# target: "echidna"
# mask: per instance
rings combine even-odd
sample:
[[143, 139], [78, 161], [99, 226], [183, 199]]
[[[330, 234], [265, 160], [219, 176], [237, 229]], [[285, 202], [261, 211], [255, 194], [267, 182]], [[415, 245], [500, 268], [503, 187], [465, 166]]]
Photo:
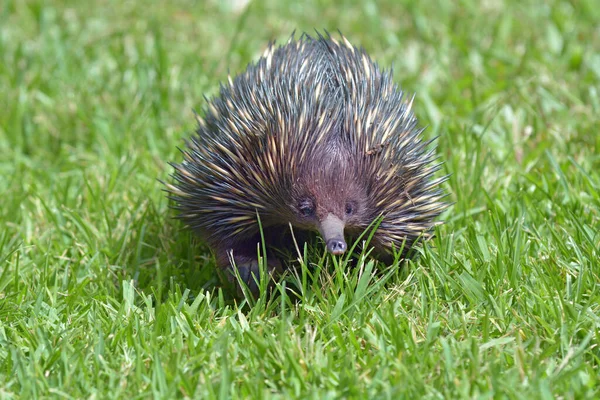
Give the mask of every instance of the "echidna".
[[380, 258], [390, 254], [393, 248], [409, 248], [420, 235], [428, 236], [436, 218], [446, 206], [440, 184], [445, 177], [434, 179], [433, 175], [440, 167], [428, 142], [423, 141], [422, 132], [411, 109], [413, 98], [407, 98], [393, 81], [391, 71], [381, 69], [362, 49], [352, 46], [344, 36], [339, 41], [328, 35], [314, 38], [304, 34], [298, 41], [292, 37], [286, 45], [276, 48], [272, 43], [257, 63], [248, 65], [246, 71], [221, 86], [219, 96], [209, 100], [196, 132], [183, 150], [184, 162], [174, 165], [174, 184], [167, 184], [167, 190], [183, 223], [207, 241], [216, 254], [218, 266], [229, 270], [232, 262], [248, 285], [257, 288], [253, 276], [258, 277], [257, 249], [260, 242], [259, 218], [268, 250], [267, 260], [269, 272], [281, 270], [282, 265], [274, 250], [292, 247], [290, 225], [295, 235], [304, 232], [319, 232], [329, 252], [335, 255], [343, 254], [348, 247], [346, 238], [355, 238], [377, 219], [382, 218], [370, 243]]

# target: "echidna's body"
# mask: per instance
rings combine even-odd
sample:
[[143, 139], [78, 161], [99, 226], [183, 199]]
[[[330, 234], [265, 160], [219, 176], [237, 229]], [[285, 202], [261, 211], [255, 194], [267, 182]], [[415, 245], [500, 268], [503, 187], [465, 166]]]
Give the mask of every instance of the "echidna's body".
[[[427, 235], [434, 223], [434, 219], [445, 207], [439, 185], [443, 178], [434, 180], [432, 176], [439, 166], [433, 164], [434, 155], [423, 141], [411, 108], [412, 99], [407, 99], [394, 83], [390, 72], [381, 70], [364, 51], [351, 46], [344, 37], [340, 42], [330, 37], [314, 39], [306, 35], [279, 48], [271, 46], [260, 60], [221, 88], [220, 95], [209, 102], [203, 119], [199, 118], [199, 127], [184, 151], [184, 162], [174, 165], [174, 184], [167, 187], [183, 222], [210, 243], [221, 267], [229, 267], [231, 254], [242, 276], [252, 285], [251, 272], [257, 273], [257, 244], [260, 240], [258, 220], [259, 215], [268, 246], [276, 248], [289, 246], [286, 235], [291, 224], [295, 232], [319, 231], [331, 253], [340, 254], [346, 250], [345, 236], [356, 237], [381, 215], [382, 220], [371, 242], [378, 254], [387, 254], [394, 248], [407, 248], [421, 235]], [[281, 265], [271, 256], [269, 267], [277, 270]]]

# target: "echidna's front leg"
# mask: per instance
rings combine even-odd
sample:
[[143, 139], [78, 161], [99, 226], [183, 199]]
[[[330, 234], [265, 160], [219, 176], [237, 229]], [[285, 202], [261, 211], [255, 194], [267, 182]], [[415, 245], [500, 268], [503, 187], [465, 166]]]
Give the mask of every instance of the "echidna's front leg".
[[[240, 278], [247, 286], [253, 295], [259, 295], [259, 285], [261, 277], [257, 251], [257, 245], [255, 241], [249, 241], [247, 242], [237, 243], [233, 245], [221, 245], [216, 250], [217, 261], [218, 267], [225, 271], [228, 279], [232, 283], [237, 287], [239, 293], [241, 293], [241, 289], [233, 268], [237, 270]], [[268, 254], [267, 259], [266, 271], [269, 279], [275, 274], [280, 273], [282, 268], [280, 261], [273, 256]]]

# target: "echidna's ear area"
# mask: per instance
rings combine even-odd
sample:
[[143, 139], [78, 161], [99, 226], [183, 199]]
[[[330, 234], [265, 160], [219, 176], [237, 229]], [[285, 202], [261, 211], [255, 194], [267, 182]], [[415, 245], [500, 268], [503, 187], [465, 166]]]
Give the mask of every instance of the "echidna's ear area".
[[342, 36], [341, 40], [320, 36], [313, 38], [305, 34], [281, 47], [270, 46], [256, 64], [250, 64], [246, 71], [221, 86], [220, 95], [208, 102], [195, 135], [187, 142], [182, 163], [173, 165], [175, 183], [166, 185], [182, 220], [199, 233], [214, 240], [255, 230], [258, 211], [263, 224], [279, 222], [286, 225], [293, 217], [290, 205], [293, 201], [294, 186], [310, 164], [318, 163], [324, 148], [332, 143], [345, 149], [360, 172], [359, 180], [364, 184], [369, 197], [371, 218], [385, 215], [375, 240], [385, 246], [401, 243], [406, 236], [410, 240], [433, 227], [433, 220], [445, 207], [439, 185], [443, 179], [433, 180], [432, 176], [440, 167], [433, 164], [434, 157], [421, 138], [421, 131], [411, 110], [412, 101], [407, 101], [402, 92], [393, 82], [390, 72], [381, 70], [362, 49], [355, 48]]

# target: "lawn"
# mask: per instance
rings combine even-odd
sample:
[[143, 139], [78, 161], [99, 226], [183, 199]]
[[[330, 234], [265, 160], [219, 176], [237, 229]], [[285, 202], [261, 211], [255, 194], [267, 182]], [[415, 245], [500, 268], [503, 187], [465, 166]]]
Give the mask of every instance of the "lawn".
[[[595, 0], [389, 1], [356, 3], [263, 1], [244, 6], [243, 1], [174, 2], [2, 0], [0, 12], [0, 398], [459, 398], [599, 398], [600, 390], [600, 11]], [[230, 72], [234, 74], [259, 57], [270, 40], [284, 41], [294, 32], [314, 32], [314, 28], [343, 32], [353, 44], [362, 46], [384, 67], [394, 66], [394, 77], [408, 93], [416, 93], [414, 108], [427, 138], [439, 137], [437, 143], [452, 207], [442, 215], [445, 222], [412, 262], [385, 266], [361, 257], [353, 270], [320, 249], [306, 252], [299, 300], [289, 299], [281, 282], [279, 294], [250, 301], [237, 299], [218, 286], [213, 255], [175, 220], [159, 180], [169, 180], [169, 161], [181, 161], [177, 148], [195, 127], [193, 109], [200, 110]]]

